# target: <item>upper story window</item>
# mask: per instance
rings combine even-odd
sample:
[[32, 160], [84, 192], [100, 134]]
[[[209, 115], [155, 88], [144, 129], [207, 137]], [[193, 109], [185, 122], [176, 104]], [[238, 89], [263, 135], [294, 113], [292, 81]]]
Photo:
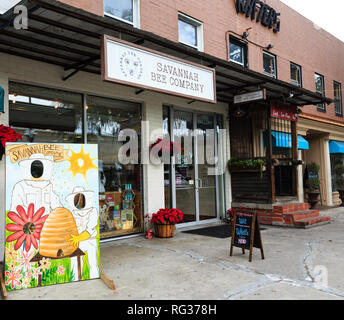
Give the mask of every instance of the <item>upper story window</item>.
[[291, 83], [297, 86], [302, 87], [302, 79], [301, 66], [298, 65], [293, 63], [290, 63], [291, 82]]
[[246, 67], [248, 67], [248, 48], [247, 43], [238, 39], [234, 37], [230, 36], [229, 39], [229, 58], [231, 62], [234, 62]]
[[265, 74], [274, 78], [277, 78], [276, 60], [276, 56], [267, 52], [263, 51], [263, 66], [264, 74]]
[[342, 104], [342, 97], [341, 84], [335, 81], [334, 82], [334, 96], [335, 112], [337, 116], [341, 116], [343, 115]]
[[203, 51], [203, 23], [199, 21], [180, 13], [178, 15], [178, 24], [179, 42], [192, 47], [200, 51]]
[[130, 24], [136, 27], [139, 27], [139, 0], [104, 0], [104, 9], [105, 15], [112, 17], [119, 20]]
[[[322, 75], [315, 73], [315, 85], [316, 93], [321, 94], [319, 95], [325, 96], [324, 79], [324, 78]], [[325, 103], [320, 103], [322, 104], [318, 104], [317, 107], [318, 111], [326, 112]]]

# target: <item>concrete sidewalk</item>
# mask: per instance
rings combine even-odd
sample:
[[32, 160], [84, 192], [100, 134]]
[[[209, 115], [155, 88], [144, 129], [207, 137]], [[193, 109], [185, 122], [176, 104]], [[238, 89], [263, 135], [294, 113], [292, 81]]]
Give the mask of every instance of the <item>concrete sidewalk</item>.
[[[18, 291], [9, 293], [9, 300], [22, 299], [166, 299], [275, 299], [344, 299], [344, 209], [338, 208], [322, 212], [321, 214], [331, 216], [332, 220], [331, 224], [308, 229], [296, 229], [273, 227], [267, 227], [262, 233], [265, 256], [265, 260], [261, 260], [259, 250], [254, 248], [253, 263], [248, 263], [248, 254], [242, 255], [241, 250], [234, 247], [234, 256], [229, 258], [229, 248], [230, 238], [220, 239], [183, 233], [179, 229], [173, 239], [157, 239], [147, 240], [141, 237], [105, 243], [101, 245], [101, 260], [102, 270], [115, 281], [116, 291], [109, 290], [101, 280], [96, 280]], [[327, 273], [328, 287], [318, 286], [316, 279], [320, 269]]]

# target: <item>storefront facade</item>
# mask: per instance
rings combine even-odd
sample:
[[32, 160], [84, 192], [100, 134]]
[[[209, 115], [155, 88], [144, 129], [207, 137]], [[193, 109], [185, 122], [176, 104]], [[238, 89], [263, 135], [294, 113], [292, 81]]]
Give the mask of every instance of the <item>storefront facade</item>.
[[[128, 8], [116, 8], [113, 1], [56, 1], [39, 0], [25, 2], [29, 10], [29, 31], [15, 30], [11, 24], [16, 17], [10, 14], [3, 17], [3, 27], [0, 31], [0, 85], [4, 90], [4, 113], [0, 113], [0, 123], [14, 127], [23, 137], [23, 142], [97, 143], [99, 147], [100, 220], [101, 237], [105, 240], [120, 236], [136, 235], [144, 232], [144, 216], [165, 207], [177, 207], [184, 212], [186, 225], [219, 221], [231, 207], [244, 206], [271, 210], [280, 197], [290, 197], [299, 202], [304, 202], [301, 160], [310, 161], [316, 156], [311, 153], [316, 147], [309, 138], [310, 123], [298, 116], [301, 111], [312, 114], [316, 104], [330, 104], [332, 96], [315, 89], [313, 68], [306, 63], [303, 46], [308, 36], [314, 33], [309, 22], [278, 1], [271, 1], [270, 6], [259, 4], [271, 13], [269, 25], [246, 18], [242, 1], [230, 1], [214, 11], [211, 2], [203, 1], [211, 14], [189, 3], [179, 2], [173, 8], [161, 3], [154, 8], [151, 2], [132, 0], [126, 2]], [[121, 67], [105, 54], [104, 36], [132, 49], [170, 59], [171, 63], [186, 63], [214, 73], [213, 82], [207, 81], [214, 90], [203, 96], [195, 92], [204, 93], [196, 75], [192, 76], [193, 84], [170, 79], [173, 91], [164, 89], [164, 66], [158, 63], [149, 80], [144, 80], [138, 72], [136, 82], [125, 81], [119, 76], [140, 70], [141, 60], [132, 61], [136, 71]], [[160, 138], [167, 136], [176, 142], [182, 136], [190, 137], [192, 148], [182, 152], [178, 164], [173, 156], [170, 163], [161, 164], [147, 163], [119, 163], [118, 152], [125, 142], [119, 139], [119, 134], [123, 129], [134, 130], [139, 138], [139, 153]], [[231, 158], [260, 160], [264, 161], [263, 180], [259, 172], [236, 173], [227, 171], [211, 176], [206, 171], [214, 165], [200, 162], [198, 141], [206, 139], [208, 130], [214, 130], [214, 158], [223, 157], [224, 164]], [[124, 192], [130, 193], [129, 209], [133, 211], [132, 222], [125, 225], [116, 225], [115, 218], [123, 208]], [[324, 171], [323, 199], [331, 206], [328, 183], [330, 161]], [[298, 28], [304, 24], [308, 27], [301, 39], [291, 39], [289, 34], [297, 34], [289, 28]], [[0, 192], [4, 195], [4, 160], [0, 164]], [[221, 129], [227, 132], [222, 151], [217, 146]], [[282, 25], [289, 19], [295, 19], [295, 26]], [[317, 66], [323, 57], [316, 56], [311, 64]], [[193, 94], [185, 94], [183, 86], [193, 89]], [[297, 50], [291, 50], [289, 43], [295, 41]], [[251, 98], [257, 93], [263, 93], [260, 99]], [[220, 8], [222, 20], [215, 15]], [[289, 119], [280, 114], [289, 114]]]

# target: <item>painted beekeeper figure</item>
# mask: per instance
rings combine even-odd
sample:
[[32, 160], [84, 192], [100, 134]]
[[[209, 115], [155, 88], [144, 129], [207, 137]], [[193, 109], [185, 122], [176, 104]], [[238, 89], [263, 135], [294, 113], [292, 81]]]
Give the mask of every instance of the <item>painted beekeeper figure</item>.
[[21, 160], [18, 164], [21, 170], [23, 180], [16, 183], [12, 191], [11, 198], [11, 204], [10, 211], [16, 212], [17, 205], [20, 205], [27, 210], [30, 203], [34, 204], [35, 211], [43, 207], [45, 208], [44, 216], [48, 214], [53, 210], [61, 206], [60, 199], [54, 191], [51, 181], [53, 166], [53, 162], [50, 158], [45, 156], [42, 154], [33, 154], [27, 159]]
[[[82, 187], [75, 187], [72, 193], [66, 197], [66, 200], [72, 209], [72, 213], [78, 230], [78, 236], [72, 235], [69, 241], [73, 246], [78, 247], [85, 253], [87, 252], [89, 266], [90, 268], [90, 279], [99, 278], [99, 272], [97, 252], [98, 250], [97, 238], [98, 214], [97, 209], [93, 206], [94, 198], [94, 191], [87, 191]], [[71, 267], [76, 275], [77, 269], [77, 258], [71, 258]]]

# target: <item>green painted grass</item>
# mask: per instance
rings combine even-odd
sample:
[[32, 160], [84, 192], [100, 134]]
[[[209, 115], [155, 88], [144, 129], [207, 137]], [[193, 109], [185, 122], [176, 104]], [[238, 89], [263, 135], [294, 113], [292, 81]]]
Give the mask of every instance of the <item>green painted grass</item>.
[[[75, 276], [73, 270], [71, 270], [71, 260], [72, 259], [68, 258], [53, 260], [49, 258], [50, 266], [47, 270], [42, 270], [42, 286], [46, 286], [71, 282], [75, 281], [77, 276], [77, 270], [75, 270]], [[83, 264], [82, 269], [82, 280], [90, 280], [90, 268], [89, 266], [87, 252], [85, 252], [85, 256], [82, 257]], [[8, 265], [12, 262], [17, 267], [19, 267], [20, 263], [6, 258], [5, 271], [9, 271]], [[38, 287], [38, 280], [31, 277], [28, 288]], [[64, 273], [60, 275], [57, 273], [58, 267], [61, 265], [64, 269]], [[13, 290], [22, 289], [22, 286], [19, 286], [14, 289], [11, 289], [10, 285], [6, 285], [6, 289], [9, 291]], [[8, 212], [7, 210], [5, 222], [7, 226], [8, 223], [14, 223], [7, 216]], [[96, 231], [98, 231], [97, 238], [98, 248], [100, 243], [99, 228], [99, 224]], [[100, 249], [97, 253], [98, 261], [98, 266], [100, 266]], [[5, 230], [5, 236], [6, 238], [13, 233], [9, 231]], [[38, 268], [38, 262], [32, 264], [31, 270], [34, 268]], [[23, 280], [28, 271], [24, 272], [20, 273], [24, 276], [22, 278]], [[9, 249], [10, 243], [5, 243], [5, 247]], [[38, 253], [38, 250], [35, 250], [33, 257]], [[17, 252], [18, 258], [20, 254], [20, 248]], [[13, 242], [13, 246], [16, 244]]]

